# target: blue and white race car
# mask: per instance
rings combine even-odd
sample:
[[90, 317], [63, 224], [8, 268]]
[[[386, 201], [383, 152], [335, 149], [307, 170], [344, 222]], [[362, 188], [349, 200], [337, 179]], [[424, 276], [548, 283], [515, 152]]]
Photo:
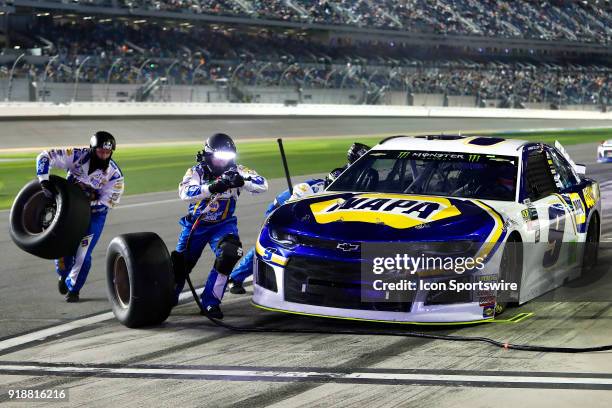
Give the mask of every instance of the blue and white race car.
[[[269, 215], [256, 242], [253, 304], [268, 310], [327, 317], [376, 321], [428, 323], [471, 322], [493, 319], [507, 300], [500, 300], [499, 292], [471, 291], [461, 295], [440, 300], [431, 285], [417, 288], [413, 297], [397, 302], [363, 301], [363, 249], [370, 244], [405, 243], [425, 252], [436, 244], [443, 243], [479, 256], [484, 267], [467, 271], [460, 276], [465, 283], [504, 278], [508, 265], [514, 265], [514, 277], [518, 285], [513, 303], [521, 304], [537, 297], [580, 275], [584, 267], [595, 264], [599, 239], [601, 210], [598, 183], [584, 176], [585, 168], [574, 163], [561, 146], [494, 137], [434, 135], [413, 137], [399, 136], [383, 140], [347, 169], [321, 194], [288, 202]], [[425, 283], [449, 281], [449, 275], [436, 270], [415, 270], [419, 279]], [[593, 245], [564, 245], [587, 242]]]
[[612, 140], [605, 140], [607, 141], [602, 141], [598, 147], [597, 152], [597, 158], [598, 162], [612, 162]]

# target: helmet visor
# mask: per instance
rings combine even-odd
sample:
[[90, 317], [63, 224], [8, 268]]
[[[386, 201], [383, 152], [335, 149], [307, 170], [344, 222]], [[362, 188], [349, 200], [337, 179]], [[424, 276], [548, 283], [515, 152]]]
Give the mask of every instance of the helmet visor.
[[235, 152], [227, 151], [215, 151], [213, 154], [213, 159], [230, 161], [236, 158], [236, 154]]
[[101, 160], [107, 160], [111, 157], [113, 152], [112, 149], [108, 148], [103, 148], [99, 147], [95, 149], [95, 153], [97, 157]]
[[225, 168], [230, 165], [237, 155], [233, 152], [229, 151], [218, 151], [213, 153], [211, 160], [212, 165], [217, 169], [221, 169]]

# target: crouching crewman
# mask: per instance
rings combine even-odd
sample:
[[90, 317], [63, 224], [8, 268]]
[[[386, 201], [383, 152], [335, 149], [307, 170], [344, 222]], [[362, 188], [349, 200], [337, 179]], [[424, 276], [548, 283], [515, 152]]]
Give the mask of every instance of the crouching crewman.
[[201, 255], [204, 247], [209, 244], [216, 258], [205, 285], [201, 298], [206, 315], [219, 319], [223, 318], [220, 306], [228, 281], [228, 277], [236, 263], [242, 257], [242, 249], [237, 226], [237, 219], [234, 215], [237, 200], [242, 190], [254, 193], [266, 192], [268, 188], [267, 181], [255, 172], [235, 163], [236, 148], [232, 139], [227, 134], [217, 133], [207, 139], [202, 152], [198, 152], [196, 165], [188, 169], [179, 187], [179, 195], [182, 200], [189, 202], [188, 214], [180, 219], [181, 230], [176, 248], [172, 255], [176, 279], [176, 303], [185, 283], [185, 275], [191, 272]]

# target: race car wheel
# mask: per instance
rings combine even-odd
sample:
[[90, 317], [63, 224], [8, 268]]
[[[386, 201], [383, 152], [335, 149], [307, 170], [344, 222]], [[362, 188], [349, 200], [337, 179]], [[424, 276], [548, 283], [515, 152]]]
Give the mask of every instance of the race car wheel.
[[169, 315], [173, 305], [175, 284], [170, 255], [163, 241], [157, 234], [150, 232], [141, 232], [121, 235], [113, 239], [108, 247], [106, 259], [107, 279], [107, 295], [112, 305], [112, 310], [116, 317], [123, 325], [132, 328], [162, 324]]
[[37, 179], [31, 181], [25, 185], [15, 198], [10, 214], [10, 236], [18, 247], [33, 255], [48, 259], [57, 259], [75, 253], [81, 240], [85, 236], [90, 220], [90, 203], [80, 189], [59, 176], [51, 175], [49, 179], [51, 187], [55, 194], [54, 200], [46, 198]]
[[517, 283], [518, 289], [517, 293], [507, 292], [502, 292], [500, 296], [501, 300], [497, 302], [495, 309], [495, 314], [498, 315], [509, 307], [514, 307], [518, 305], [522, 273], [523, 253], [522, 241], [516, 235], [512, 235], [507, 239], [500, 264], [500, 273], [499, 271], [500, 280], [511, 283]]
[[600, 233], [599, 232], [599, 223], [597, 215], [596, 213], [590, 220], [584, 246], [582, 263], [581, 276], [585, 276], [590, 274], [597, 264], [598, 260], [599, 244]]

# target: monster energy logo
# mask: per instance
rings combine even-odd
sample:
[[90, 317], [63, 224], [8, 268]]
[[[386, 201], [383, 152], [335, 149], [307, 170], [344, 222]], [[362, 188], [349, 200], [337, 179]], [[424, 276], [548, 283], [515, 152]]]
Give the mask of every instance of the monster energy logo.
[[[435, 152], [422, 151], [416, 152], [407, 151], [405, 152], [399, 152], [397, 158], [402, 159], [408, 158], [426, 160], [465, 160], [466, 155], [459, 153]], [[480, 161], [481, 155], [477, 154], [467, 155], [469, 162], [475, 162]]]

